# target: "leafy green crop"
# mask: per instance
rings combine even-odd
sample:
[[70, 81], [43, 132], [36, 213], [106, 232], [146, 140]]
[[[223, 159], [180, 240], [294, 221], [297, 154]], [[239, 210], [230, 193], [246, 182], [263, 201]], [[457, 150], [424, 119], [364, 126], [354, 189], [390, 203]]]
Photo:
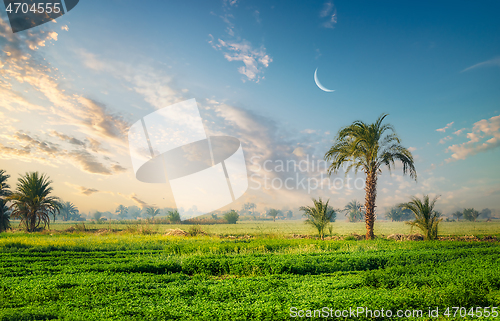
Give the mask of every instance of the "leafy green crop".
[[284, 320], [291, 319], [290, 308], [318, 310], [324, 307], [339, 309], [362, 307], [392, 309], [421, 309], [426, 311], [430, 308], [500, 306], [500, 247], [498, 243], [476, 242], [401, 242], [383, 240], [371, 241], [331, 241], [259, 238], [247, 240], [231, 240], [204, 237], [184, 238], [139, 235], [68, 236], [37, 235], [0, 238], [0, 320], [32, 320], [53, 319], [76, 320]]

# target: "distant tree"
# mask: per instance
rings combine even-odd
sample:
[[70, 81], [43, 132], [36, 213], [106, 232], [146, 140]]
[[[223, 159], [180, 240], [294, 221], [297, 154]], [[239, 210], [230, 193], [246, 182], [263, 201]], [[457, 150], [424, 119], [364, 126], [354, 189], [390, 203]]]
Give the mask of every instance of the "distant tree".
[[218, 215], [215, 213], [213, 213], [211, 214], [212, 218], [213, 219], [217, 220], [218, 219]]
[[286, 216], [288, 219], [294, 218], [293, 217], [293, 212], [290, 210], [288, 210]]
[[472, 208], [466, 208], [468, 209], [464, 209], [463, 213], [464, 219], [468, 220], [469, 221], [474, 221], [474, 223], [480, 214], [478, 211]]
[[254, 203], [248, 202], [244, 204], [242, 209], [244, 213], [245, 212], [246, 212], [253, 216], [254, 215], [254, 211], [256, 208], [256, 204]]
[[386, 212], [385, 216], [387, 219], [391, 219], [392, 222], [397, 221], [401, 221], [402, 211], [401, 209], [397, 207], [393, 207], [388, 211]]
[[267, 216], [269, 216], [273, 218], [273, 221], [275, 221], [276, 217], [280, 215], [281, 211], [276, 209], [270, 209], [267, 214]]
[[48, 177], [37, 172], [31, 172], [19, 177], [16, 191], [6, 198], [13, 203], [9, 208], [12, 210], [11, 217], [21, 219], [21, 223], [28, 232], [32, 232], [39, 228], [42, 222], [44, 224], [44, 228], [50, 224], [50, 215], [52, 214], [55, 220], [55, 215], [59, 213], [61, 205], [59, 197], [49, 196], [52, 191], [51, 182]]
[[118, 215], [122, 220], [125, 219], [128, 213], [128, 209], [127, 207], [123, 205], [120, 205], [116, 208], [115, 213], [118, 213]]
[[458, 222], [459, 220], [463, 215], [463, 211], [457, 211], [453, 213], [452, 216], [453, 217], [457, 219]]
[[181, 222], [181, 218], [179, 212], [176, 210], [172, 210], [167, 213], [167, 217], [171, 224], [177, 224]]
[[230, 211], [223, 214], [223, 218], [227, 221], [228, 224], [236, 224], [239, 218], [239, 214], [234, 210], [230, 210]]
[[6, 174], [4, 170], [0, 170], [0, 232], [5, 231], [10, 228], [10, 212], [6, 204], [5, 197], [11, 195], [10, 187], [6, 181], [10, 176]]
[[382, 124], [388, 114], [383, 114], [377, 119], [375, 123], [369, 124], [360, 121], [356, 121], [349, 126], [343, 128], [337, 133], [334, 144], [323, 158], [331, 163], [328, 169], [328, 174], [337, 173], [344, 164], [348, 164], [346, 175], [350, 169], [362, 170], [366, 176], [365, 189], [365, 215], [366, 239], [375, 239], [373, 228], [374, 228], [376, 200], [377, 179], [381, 172], [383, 167], [387, 166], [389, 170], [394, 167], [396, 161], [401, 162], [403, 174], [409, 173], [411, 178], [417, 179], [417, 175], [412, 154], [408, 149], [401, 145], [400, 139], [395, 132], [394, 127], [389, 124]]
[[322, 240], [324, 240], [324, 235], [325, 229], [330, 223], [333, 215], [335, 215], [335, 211], [329, 206], [328, 207], [329, 200], [324, 203], [320, 197], [318, 200], [312, 199], [314, 206], [307, 206], [299, 207], [305, 217], [307, 217], [306, 224], [310, 224], [316, 228]]
[[133, 206], [128, 207], [128, 215], [133, 219], [137, 219], [137, 217], [139, 217], [141, 213], [141, 209], [135, 205]]
[[79, 217], [79, 212], [75, 205], [73, 203], [69, 202], [63, 202], [62, 204], [61, 202], [61, 207], [59, 212], [59, 216], [61, 216], [63, 221], [67, 221], [77, 217]]
[[0, 199], [0, 232], [6, 231], [6, 230], [10, 228], [10, 213], [8, 208], [6, 205], [5, 201], [2, 199]]
[[414, 214], [408, 209], [402, 209], [398, 207], [392, 207], [385, 215], [387, 219], [391, 219], [391, 221], [406, 221], [411, 220], [415, 218]]
[[491, 217], [492, 211], [490, 209], [486, 208], [484, 209], [483, 209], [480, 213], [479, 217], [482, 218], [487, 219]]
[[441, 213], [434, 210], [434, 207], [438, 197], [437, 197], [430, 201], [428, 195], [424, 195], [422, 201], [416, 197], [412, 197], [412, 201], [398, 205], [403, 209], [408, 209], [412, 211], [415, 216], [415, 220], [406, 223], [420, 229], [424, 235], [424, 239], [429, 240], [433, 240], [437, 238], [438, 232], [438, 225], [442, 220]]
[[150, 216], [152, 219], [157, 215], [161, 212], [160, 211], [158, 208], [154, 207], [147, 207], [146, 210], [146, 215]]
[[348, 218], [349, 222], [355, 222], [362, 221], [364, 217], [363, 205], [356, 200], [353, 200], [347, 204], [344, 209], [345, 214]]
[[103, 213], [99, 211], [96, 211], [92, 216], [95, 221], [100, 221], [102, 216], [103, 216]]

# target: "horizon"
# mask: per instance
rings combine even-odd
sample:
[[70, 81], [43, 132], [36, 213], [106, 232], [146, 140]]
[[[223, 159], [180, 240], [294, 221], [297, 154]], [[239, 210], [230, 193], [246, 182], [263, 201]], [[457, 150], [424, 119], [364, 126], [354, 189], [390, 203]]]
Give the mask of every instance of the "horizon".
[[[353, 199], [364, 202], [364, 190], [355, 184], [365, 177], [362, 173], [342, 172], [327, 179], [322, 171], [308, 168], [310, 163], [321, 162], [339, 129], [357, 120], [372, 123], [383, 113], [389, 114], [385, 121], [393, 125], [404, 146], [413, 153], [418, 176], [418, 182], [403, 174], [399, 163], [391, 174], [385, 167], [378, 183], [377, 208], [384, 210], [409, 200], [410, 196], [441, 195], [435, 207], [446, 215], [464, 208], [491, 209], [497, 216], [500, 212], [500, 173], [498, 166], [500, 139], [500, 49], [497, 39], [500, 23], [494, 13], [500, 9], [500, 4], [492, 2], [472, 7], [465, 4], [411, 4], [388, 2], [383, 5], [350, 1], [320, 1], [306, 4], [233, 1], [168, 3], [158, 2], [155, 10], [138, 10], [131, 0], [122, 3], [86, 1], [59, 19], [13, 35], [5, 11], [0, 14], [0, 97], [0, 166], [10, 177], [8, 183], [14, 191], [20, 173], [35, 171], [47, 174], [53, 182], [53, 194], [76, 205], [82, 213], [115, 211], [117, 205], [175, 207], [175, 201], [169, 184], [148, 184], [136, 179], [130, 155], [127, 134], [131, 125], [154, 111], [192, 98], [196, 100], [206, 135], [231, 135], [240, 140], [245, 155], [249, 186], [245, 194], [218, 211], [240, 210], [247, 201], [257, 204], [257, 208], [293, 209], [310, 203], [311, 196], [329, 199], [333, 207], [341, 208]], [[296, 165], [281, 172], [279, 163]], [[296, 164], [308, 164], [304, 172]], [[286, 181], [296, 187], [287, 189]]]

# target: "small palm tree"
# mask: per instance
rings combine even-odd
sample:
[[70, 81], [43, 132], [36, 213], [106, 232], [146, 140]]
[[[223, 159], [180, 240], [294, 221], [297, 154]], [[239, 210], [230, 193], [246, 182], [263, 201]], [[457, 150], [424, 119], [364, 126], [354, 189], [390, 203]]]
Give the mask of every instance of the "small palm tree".
[[[342, 128], [337, 134], [334, 145], [330, 149], [325, 155], [325, 160], [333, 162], [328, 169], [328, 174], [337, 173], [343, 164], [348, 164], [346, 175], [349, 170], [354, 168], [356, 172], [360, 169], [366, 174], [365, 193], [365, 209], [366, 239], [374, 239], [374, 234], [373, 229], [375, 218], [375, 212], [377, 179], [382, 170], [383, 165], [387, 166], [390, 170], [395, 165], [395, 161], [400, 161], [403, 166], [402, 168], [405, 175], [408, 171], [410, 176], [416, 180], [417, 176], [411, 152], [400, 144], [400, 139], [396, 134], [393, 127], [389, 124], [381, 125], [387, 114], [382, 114], [374, 124], [367, 124], [361, 121], [356, 121], [349, 126]], [[392, 133], [386, 134], [387, 130]]]
[[153, 218], [160, 213], [160, 210], [158, 208], [154, 207], [150, 207], [146, 208], [146, 214], [150, 216], [152, 218]]
[[37, 172], [31, 172], [19, 177], [16, 191], [6, 198], [13, 203], [9, 208], [12, 210], [11, 217], [21, 219], [21, 225], [25, 226], [26, 231], [31, 232], [35, 231], [43, 222], [44, 228], [50, 224], [50, 213], [54, 216], [60, 211], [61, 205], [59, 198], [53, 196], [49, 196], [52, 191], [52, 187], [50, 187], [51, 181], [43, 174], [41, 175]]
[[353, 200], [347, 204], [344, 209], [345, 213], [345, 214], [348, 218], [349, 222], [357, 222], [362, 220], [364, 215], [363, 208], [362, 204], [360, 203], [356, 200]]
[[60, 216], [62, 216], [63, 221], [67, 221], [71, 219], [74, 215], [75, 216], [79, 214], [79, 211], [73, 203], [69, 202], [63, 202], [62, 204], [61, 202], [61, 207], [59, 213]]
[[433, 240], [437, 238], [438, 234], [438, 225], [442, 220], [440, 212], [433, 210], [438, 197], [437, 195], [431, 202], [428, 195], [424, 195], [422, 201], [416, 197], [412, 197], [412, 201], [405, 203], [399, 205], [400, 208], [405, 209], [412, 211], [415, 216], [415, 220], [413, 221], [407, 222], [407, 224], [414, 226], [420, 229], [424, 235], [424, 239], [429, 240]]
[[324, 203], [321, 198], [317, 200], [313, 198], [312, 199], [314, 206], [306, 206], [300, 207], [300, 211], [304, 211], [303, 215], [307, 217], [306, 223], [312, 225], [317, 229], [320, 236], [323, 241], [325, 228], [329, 225], [331, 221], [333, 216], [336, 215], [335, 210], [328, 206], [329, 200]]

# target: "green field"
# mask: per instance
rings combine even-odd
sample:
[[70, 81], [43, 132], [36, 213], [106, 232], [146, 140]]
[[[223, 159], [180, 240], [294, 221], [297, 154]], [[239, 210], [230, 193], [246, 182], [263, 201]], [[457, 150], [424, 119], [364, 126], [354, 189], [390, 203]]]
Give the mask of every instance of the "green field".
[[[290, 221], [284, 220], [274, 222], [270, 221], [243, 221], [236, 224], [225, 224], [201, 225], [202, 230], [210, 234], [218, 236], [239, 235], [256, 235], [265, 236], [271, 235], [288, 237], [293, 234], [308, 235], [317, 235], [317, 231], [303, 221], [295, 220]], [[470, 235], [482, 236], [489, 235], [493, 235], [500, 236], [500, 220], [496, 220], [492, 222], [481, 221], [475, 222], [464, 221], [456, 222], [441, 222], [439, 232], [440, 236], [457, 235], [461, 236]], [[402, 222], [377, 221], [375, 224], [375, 234], [379, 236], [397, 233], [405, 234], [418, 233], [419, 231]], [[344, 221], [338, 221], [333, 223], [332, 235], [346, 236], [354, 233], [364, 235], [366, 231], [364, 222], [351, 223]], [[110, 221], [98, 223], [84, 222], [87, 229], [96, 230], [102, 229], [125, 230], [130, 227], [142, 224], [137, 222], [121, 223], [118, 221]], [[166, 224], [148, 224], [148, 228], [159, 233], [164, 233], [166, 230], [178, 228], [186, 230], [189, 229], [189, 225]], [[57, 231], [62, 231], [82, 222], [58, 222], [50, 224], [51, 229]], [[17, 222], [12, 225], [17, 227]]]
[[[436, 320], [428, 317], [429, 308], [439, 308], [440, 319], [479, 319], [468, 315], [464, 317], [443, 315], [447, 307], [482, 308], [500, 306], [500, 242], [416, 241], [396, 241], [380, 238], [374, 241], [323, 241], [315, 239], [293, 239], [286, 235], [315, 232], [301, 222], [247, 222], [234, 225], [201, 226], [207, 232], [222, 235], [240, 235], [253, 234], [251, 238], [233, 238], [214, 236], [176, 237], [159, 234], [146, 235], [136, 232], [108, 232], [105, 225], [95, 224], [101, 232], [69, 233], [53, 231], [29, 234], [17, 232], [0, 234], [0, 320], [32, 320], [53, 319], [76, 320], [279, 320], [295, 319], [290, 313], [326, 308], [330, 312], [358, 307], [414, 313], [421, 309], [424, 317], [401, 319]], [[408, 233], [410, 228], [400, 223], [380, 224], [378, 233]], [[443, 223], [443, 231], [459, 231], [460, 235], [471, 235], [470, 223]], [[335, 223], [339, 235], [364, 232], [361, 224]], [[475, 228], [483, 234], [497, 234], [491, 224], [477, 222]], [[331, 319], [363, 320], [386, 319], [382, 317], [370, 318], [361, 313], [358, 317], [336, 318]], [[160, 225], [153, 228], [162, 231], [176, 226]], [[64, 224], [50, 226], [63, 230]], [[119, 225], [107, 224], [116, 229]]]

